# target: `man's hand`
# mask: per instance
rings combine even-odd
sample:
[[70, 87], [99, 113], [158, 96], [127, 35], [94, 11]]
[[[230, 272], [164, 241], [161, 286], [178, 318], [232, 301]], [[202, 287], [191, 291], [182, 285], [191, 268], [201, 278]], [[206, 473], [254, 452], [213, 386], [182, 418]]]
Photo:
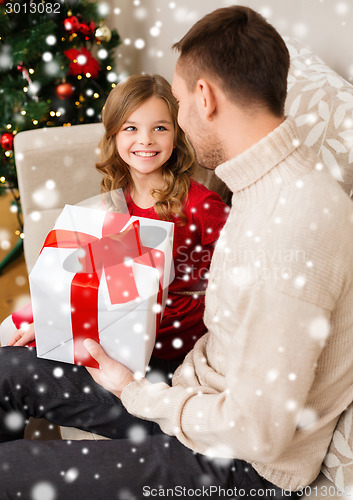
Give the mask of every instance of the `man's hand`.
[[27, 345], [31, 341], [35, 340], [34, 323], [32, 323], [25, 326], [24, 326], [16, 331], [16, 332], [10, 339], [7, 344], [9, 346], [23, 346]]
[[101, 369], [86, 367], [87, 370], [95, 381], [109, 391], [119, 398], [125, 386], [134, 380], [133, 374], [130, 370], [120, 363], [114, 360], [107, 355], [104, 350], [98, 343], [91, 339], [84, 339], [84, 345], [90, 354], [100, 365]]

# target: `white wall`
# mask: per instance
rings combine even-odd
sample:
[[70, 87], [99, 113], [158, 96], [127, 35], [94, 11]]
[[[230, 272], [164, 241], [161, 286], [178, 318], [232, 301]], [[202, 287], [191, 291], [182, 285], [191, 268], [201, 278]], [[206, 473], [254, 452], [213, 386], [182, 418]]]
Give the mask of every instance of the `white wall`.
[[[182, 37], [193, 23], [207, 13], [217, 8], [237, 3], [231, 0], [106, 0], [110, 7], [110, 13], [107, 21], [108, 25], [117, 29], [125, 44], [119, 48], [118, 72], [130, 74], [136, 72], [160, 73], [171, 81], [177, 56], [169, 47]], [[249, 6], [263, 14], [277, 29], [283, 35], [287, 35], [301, 40], [326, 62], [330, 66], [348, 80], [353, 82], [353, 0], [244, 0], [238, 4]], [[143, 48], [137, 49], [134, 44], [139, 39], [145, 44]]]

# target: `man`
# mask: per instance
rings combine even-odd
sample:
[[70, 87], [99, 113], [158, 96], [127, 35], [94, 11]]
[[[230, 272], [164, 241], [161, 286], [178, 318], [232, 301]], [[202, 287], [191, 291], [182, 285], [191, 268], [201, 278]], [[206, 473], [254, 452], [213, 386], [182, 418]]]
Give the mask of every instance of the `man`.
[[[62, 498], [141, 498], [145, 496], [198, 496], [270, 498], [289, 495], [313, 481], [318, 474], [339, 415], [351, 401], [353, 349], [353, 247], [349, 229], [352, 223], [352, 202], [299, 140], [293, 121], [283, 116], [289, 58], [285, 43], [271, 25], [251, 9], [235, 6], [216, 10], [196, 23], [175, 48], [180, 51], [172, 89], [180, 103], [179, 120], [194, 146], [200, 164], [215, 171], [234, 193], [230, 215], [215, 249], [206, 296], [205, 323], [209, 332], [200, 339], [174, 374], [172, 388], [164, 383], [152, 384], [145, 379], [135, 380], [131, 371], [109, 358], [98, 344], [86, 339], [86, 347], [101, 366], [101, 370], [87, 369], [99, 385], [91, 383], [84, 367], [68, 377], [71, 368], [65, 368], [65, 376], [53, 381], [49, 373], [59, 364], [36, 359], [27, 349], [16, 358], [14, 348], [2, 349], [0, 358], [3, 375], [0, 379], [2, 417], [5, 421], [14, 409], [28, 415], [43, 416], [60, 425], [78, 425], [121, 439], [127, 435], [129, 424], [144, 426], [145, 440], [132, 431], [130, 438], [94, 443], [42, 442], [34, 445], [19, 441], [0, 445], [0, 455], [7, 467], [0, 475], [6, 493], [16, 486], [24, 498], [24, 486], [52, 488], [52, 494]], [[17, 374], [13, 364], [16, 359], [43, 383], [43, 392], [29, 395], [29, 384]], [[117, 406], [118, 397], [130, 414], [140, 418], [135, 420]], [[12, 478], [15, 468], [22, 472], [16, 483]], [[105, 411], [97, 412], [97, 401]]]

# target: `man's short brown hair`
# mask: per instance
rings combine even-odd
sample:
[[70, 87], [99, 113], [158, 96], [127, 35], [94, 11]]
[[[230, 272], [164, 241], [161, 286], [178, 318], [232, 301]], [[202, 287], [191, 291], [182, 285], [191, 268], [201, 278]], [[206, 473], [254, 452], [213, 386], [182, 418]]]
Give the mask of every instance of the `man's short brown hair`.
[[287, 90], [287, 79], [290, 59], [286, 45], [277, 31], [261, 15], [249, 8], [241, 6], [232, 6], [215, 10], [198, 21], [180, 41], [174, 44], [173, 48], [180, 52], [178, 67], [190, 90], [194, 90], [197, 80], [205, 76], [213, 77], [220, 85], [229, 98], [244, 106], [261, 105], [266, 107], [277, 116], [283, 116], [284, 106]]

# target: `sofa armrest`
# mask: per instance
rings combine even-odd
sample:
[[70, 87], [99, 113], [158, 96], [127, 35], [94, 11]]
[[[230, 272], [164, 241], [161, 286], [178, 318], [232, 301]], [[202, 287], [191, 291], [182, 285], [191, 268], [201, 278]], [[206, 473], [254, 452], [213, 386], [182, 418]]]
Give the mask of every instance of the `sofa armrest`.
[[15, 136], [14, 147], [24, 223], [24, 251], [28, 272], [32, 268], [46, 236], [53, 226], [58, 215], [66, 203], [73, 204], [99, 194], [102, 175], [94, 168], [99, 155], [98, 144], [103, 134], [103, 124], [87, 124], [68, 127], [55, 127], [21, 132]]

